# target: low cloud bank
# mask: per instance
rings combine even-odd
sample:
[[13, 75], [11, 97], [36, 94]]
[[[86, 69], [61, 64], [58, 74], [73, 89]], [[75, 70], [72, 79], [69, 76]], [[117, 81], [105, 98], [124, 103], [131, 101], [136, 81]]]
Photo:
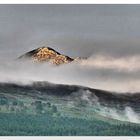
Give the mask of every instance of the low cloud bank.
[[123, 57], [119, 58], [111, 56], [103, 55], [94, 55], [92, 56], [86, 60], [84, 60], [79, 63], [74, 62], [66, 65], [56, 66], [46, 63], [40, 64], [29, 62], [18, 61], [10, 60], [1, 61], [0, 64], [0, 82], [14, 82], [26, 84], [30, 83], [32, 81], [47, 81], [55, 83], [64, 84], [73, 84], [85, 86], [93, 88], [108, 90], [113, 91], [126, 93], [127, 92], [139, 92], [140, 90], [140, 56], [135, 56]]

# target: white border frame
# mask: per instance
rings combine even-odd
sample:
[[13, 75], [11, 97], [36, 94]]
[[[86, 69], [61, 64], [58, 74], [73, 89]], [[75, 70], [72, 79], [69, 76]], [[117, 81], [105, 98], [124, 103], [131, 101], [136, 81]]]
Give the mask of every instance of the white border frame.
[[[1, 4], [140, 4], [140, 0], [112, 0], [114, 1], [108, 0], [77, 0], [19, 0], [1, 0], [0, 3]], [[53, 136], [52, 137], [48, 136], [47, 137], [45, 136], [37, 137], [39, 136], [26, 137], [28, 136], [22, 137], [17, 136], [15, 137], [11, 136], [13, 137], [5, 136], [7, 137], [0, 137], [0, 140], [17, 140], [21, 139], [22, 140], [24, 139], [29, 140], [29, 139], [36, 140], [41, 139], [46, 140], [64, 140], [68, 139], [69, 140], [73, 139], [83, 140], [87, 139], [91, 140], [95, 139], [104, 140], [123, 140], [139, 140], [140, 138], [139, 136], [135, 137], [127, 136], [115, 136], [111, 137], [105, 136], [87, 136], [89, 137], [81, 136], [77, 136], [79, 137], [73, 136], [65, 136], [61, 137]]]

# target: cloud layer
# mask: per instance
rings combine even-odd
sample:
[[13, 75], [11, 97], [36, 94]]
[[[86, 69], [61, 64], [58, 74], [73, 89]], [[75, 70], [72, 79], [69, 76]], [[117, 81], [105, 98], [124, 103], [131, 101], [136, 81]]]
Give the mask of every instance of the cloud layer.
[[[0, 20], [1, 18], [0, 27], [1, 28], [0, 35], [0, 81], [21, 81], [19, 82], [34, 80], [48, 81], [57, 83], [82, 85], [90, 87], [121, 92], [140, 92], [140, 76], [139, 72], [140, 68], [139, 62], [140, 58], [140, 39], [139, 41], [140, 29], [139, 27], [140, 23], [140, 5], [0, 5]], [[40, 65], [36, 65], [28, 63], [14, 62], [14, 59], [26, 52], [46, 44], [62, 53], [74, 58], [79, 56], [86, 57], [90, 57], [88, 60], [84, 61], [80, 64], [71, 64], [58, 67], [51, 66], [47, 64]]]
[[140, 90], [139, 83], [140, 85], [140, 66], [139, 61], [140, 63], [140, 57], [138, 56], [134, 56], [121, 58], [117, 58], [110, 56], [96, 55], [94, 55], [89, 58], [78, 63], [76, 62], [59, 66], [55, 66], [50, 64], [51, 63], [44, 63], [42, 64], [29, 62], [25, 61], [26, 62], [17, 61], [11, 60], [13, 61], [5, 60], [6, 61], [0, 63], [1, 67], [0, 76], [1, 77], [0, 81], [3, 82], [11, 82], [9, 81], [14, 82], [13, 81], [22, 83], [27, 84], [25, 83], [29, 83], [32, 81], [47, 81], [55, 83], [80, 85], [89, 87], [94, 88], [107, 90], [121, 92], [139, 92]]

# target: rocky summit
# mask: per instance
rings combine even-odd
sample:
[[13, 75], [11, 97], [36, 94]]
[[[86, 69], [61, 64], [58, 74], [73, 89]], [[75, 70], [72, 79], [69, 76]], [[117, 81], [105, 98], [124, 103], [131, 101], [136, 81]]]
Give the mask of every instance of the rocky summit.
[[53, 49], [49, 47], [42, 47], [38, 48], [24, 54], [17, 59], [30, 59], [30, 57], [32, 61], [33, 60], [35, 62], [51, 62], [51, 63], [56, 65], [65, 64], [72, 62], [74, 59], [69, 57], [65, 55], [60, 54], [60, 53]]

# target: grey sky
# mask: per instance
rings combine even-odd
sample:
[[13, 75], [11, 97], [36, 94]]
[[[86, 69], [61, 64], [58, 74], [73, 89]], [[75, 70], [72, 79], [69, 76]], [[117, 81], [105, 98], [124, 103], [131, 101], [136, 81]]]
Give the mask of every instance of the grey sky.
[[140, 27], [140, 5], [0, 5], [0, 49], [2, 54], [9, 54], [13, 59], [15, 51], [17, 56], [25, 52], [42, 45], [47, 44], [57, 50], [72, 57], [83, 56], [90, 56], [91, 54], [102, 53], [106, 52], [107, 53], [119, 56], [130, 55], [137, 53], [140, 53]]
[[[95, 88], [118, 91], [126, 91], [139, 92], [140, 90], [140, 50], [140, 5], [0, 5], [0, 81], [10, 81], [14, 80], [23, 82], [25, 80], [37, 80], [50, 81], [55, 83], [72, 84], [76, 84]], [[38, 47], [46, 44], [55, 49], [61, 53], [73, 57], [81, 56], [86, 57], [90, 57], [89, 59], [81, 64], [71, 64], [54, 68], [47, 64], [37, 67], [32, 64], [24, 64], [12, 61], [5, 60], [5, 58], [12, 60], [24, 53]]]

